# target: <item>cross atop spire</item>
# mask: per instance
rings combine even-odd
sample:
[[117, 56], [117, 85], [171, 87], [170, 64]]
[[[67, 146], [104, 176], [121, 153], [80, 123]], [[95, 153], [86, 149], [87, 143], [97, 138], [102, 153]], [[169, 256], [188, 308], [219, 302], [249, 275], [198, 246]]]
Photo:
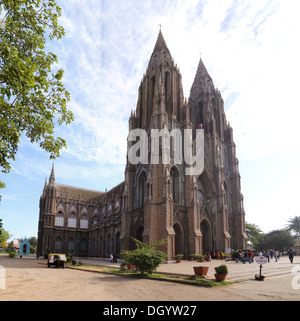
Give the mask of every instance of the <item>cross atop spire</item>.
[[158, 31], [161, 31], [162, 26], [163, 25], [159, 24], [160, 30]]

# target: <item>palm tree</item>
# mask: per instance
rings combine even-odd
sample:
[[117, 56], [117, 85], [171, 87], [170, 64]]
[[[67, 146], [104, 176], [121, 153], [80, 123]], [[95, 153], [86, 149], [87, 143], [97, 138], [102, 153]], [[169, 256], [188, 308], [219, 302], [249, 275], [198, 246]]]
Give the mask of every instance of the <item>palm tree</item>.
[[288, 220], [289, 224], [287, 224], [287, 230], [292, 231], [294, 231], [298, 236], [300, 233], [300, 216], [295, 216], [295, 217]]

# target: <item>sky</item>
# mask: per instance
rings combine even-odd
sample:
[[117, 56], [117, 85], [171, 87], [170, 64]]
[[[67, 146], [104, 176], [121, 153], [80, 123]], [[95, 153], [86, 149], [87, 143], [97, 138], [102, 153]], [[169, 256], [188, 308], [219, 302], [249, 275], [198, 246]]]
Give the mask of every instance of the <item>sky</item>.
[[48, 49], [58, 55], [59, 67], [64, 69], [63, 83], [72, 96], [68, 107], [74, 114], [75, 120], [71, 125], [57, 127], [56, 134], [66, 139], [68, 147], [61, 152], [61, 157], [54, 161], [36, 144], [31, 144], [25, 136], [21, 138], [18, 152], [9, 174], [0, 174], [0, 180], [4, 181], [7, 187], [1, 191], [0, 217], [3, 221], [3, 227], [12, 235], [11, 239], [37, 236], [39, 212], [39, 200], [46, 178], [48, 179], [54, 162], [56, 183], [102, 191], [109, 190], [124, 180], [128, 126], [131, 110], [135, 110], [138, 96], [138, 87], [145, 72], [161, 26], [162, 33], [173, 58], [181, 71], [184, 94], [187, 99], [201, 57], [215, 85], [221, 92], [224, 102], [226, 117], [232, 127], [241, 177], [241, 185], [247, 222], [255, 224], [264, 232], [284, 228], [290, 218], [300, 214], [297, 202], [300, 177], [300, 146], [298, 130], [300, 111], [299, 93], [300, 55], [299, 37], [300, 23], [298, 16], [300, 5], [299, 0], [243, 0], [216, 0], [202, 1], [188, 0], [143, 1], [131, 0], [57, 0], [63, 11], [59, 22], [65, 27], [66, 35], [62, 40], [47, 42]]

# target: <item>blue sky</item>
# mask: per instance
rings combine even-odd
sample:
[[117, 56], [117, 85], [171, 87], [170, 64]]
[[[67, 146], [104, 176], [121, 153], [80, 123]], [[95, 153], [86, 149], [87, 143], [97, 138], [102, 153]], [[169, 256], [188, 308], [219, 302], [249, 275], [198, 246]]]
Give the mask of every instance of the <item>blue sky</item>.
[[[299, 96], [300, 52], [299, 39], [300, 23], [297, 14], [300, 8], [299, 0], [272, 1], [260, 0], [159, 1], [81, 0], [60, 1], [63, 12], [61, 19], [68, 35], [62, 40], [49, 43], [49, 49], [58, 55], [60, 67], [64, 69], [64, 83], [71, 95], [69, 106], [76, 118], [72, 125], [56, 128], [57, 135], [67, 139], [68, 149], [62, 151], [60, 158], [54, 161], [57, 183], [104, 191], [123, 181], [129, 116], [136, 106], [139, 85], [145, 71], [157, 38], [160, 23], [168, 47], [181, 72], [185, 97], [189, 98], [189, 93], [201, 55], [203, 61], [216, 86], [221, 92], [224, 100], [226, 116], [232, 127], [238, 156], [247, 222], [256, 224], [265, 232], [284, 227], [288, 219], [300, 214], [297, 204], [300, 175], [300, 147], [298, 129], [300, 110]], [[0, 216], [3, 220], [4, 226], [15, 238], [37, 236], [39, 201], [46, 177], [49, 178], [52, 162], [45, 152], [22, 137], [16, 161], [12, 163], [12, 171], [8, 174], [0, 174], [0, 178], [8, 187], [1, 192]]]

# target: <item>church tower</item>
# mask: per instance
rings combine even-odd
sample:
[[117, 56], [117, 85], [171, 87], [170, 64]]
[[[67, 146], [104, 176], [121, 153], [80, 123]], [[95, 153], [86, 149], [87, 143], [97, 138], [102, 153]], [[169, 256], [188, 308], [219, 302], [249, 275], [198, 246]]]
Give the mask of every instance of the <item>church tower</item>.
[[[214, 88], [213, 82], [204, 65], [202, 60], [200, 60], [188, 102], [183, 95], [181, 74], [171, 55], [160, 30], [147, 68], [139, 86], [136, 110], [132, 112], [129, 121], [129, 131], [136, 129], [142, 129], [147, 132], [148, 146], [147, 154], [148, 158], [148, 163], [131, 164], [128, 160], [125, 171], [125, 191], [127, 191], [128, 207], [123, 217], [122, 232], [121, 236], [123, 249], [132, 248], [131, 236], [147, 243], [162, 239], [166, 239], [164, 250], [168, 253], [168, 259], [173, 259], [176, 254], [181, 253], [185, 255], [202, 252], [214, 249], [237, 248], [245, 248], [246, 240], [242, 202], [242, 196], [240, 190], [240, 179], [231, 128], [226, 120], [222, 98], [220, 92]], [[183, 138], [185, 129], [192, 129], [194, 140], [200, 124], [204, 128], [205, 136], [205, 146], [204, 151], [205, 167], [203, 173], [197, 176], [186, 175], [187, 166], [184, 160], [180, 163], [176, 162], [173, 148], [176, 143], [174, 139], [170, 138], [170, 162], [164, 164], [162, 154], [162, 136], [159, 142], [158, 164], [152, 162], [153, 151], [151, 147], [154, 142], [151, 136], [151, 130], [166, 130], [170, 133], [174, 130], [179, 130]], [[128, 149], [132, 146], [133, 142], [128, 142]]]
[[200, 59], [194, 81], [190, 91], [189, 104], [191, 108], [191, 119], [195, 128], [201, 123], [205, 131], [205, 168], [203, 173], [198, 179], [198, 186], [199, 192], [204, 201], [200, 214], [201, 220], [201, 229], [203, 250], [215, 248], [235, 248], [246, 248], [245, 217], [243, 206], [243, 198], [241, 191], [240, 176], [238, 166], [238, 161], [236, 157], [235, 144], [233, 140], [233, 131], [229, 123], [227, 122], [224, 110], [224, 103], [219, 90], [215, 88], [212, 80], [204, 65], [202, 59]]

